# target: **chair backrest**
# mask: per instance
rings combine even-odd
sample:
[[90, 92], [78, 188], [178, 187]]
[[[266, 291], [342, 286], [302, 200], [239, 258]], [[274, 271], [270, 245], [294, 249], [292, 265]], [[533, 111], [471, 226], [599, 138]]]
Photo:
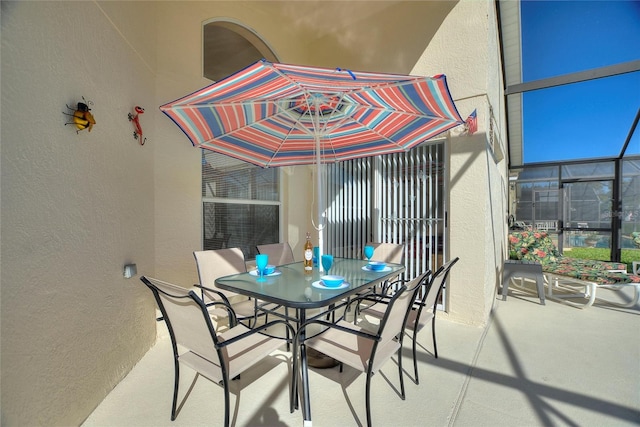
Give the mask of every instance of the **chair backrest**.
[[233, 274], [242, 273], [247, 271], [243, 253], [240, 248], [228, 248], [224, 249], [199, 251], [194, 251], [194, 256], [196, 260], [200, 284], [211, 288], [215, 286], [215, 281], [217, 278]]
[[403, 256], [404, 246], [400, 244], [386, 243], [380, 243], [370, 242], [365, 245], [374, 247], [374, 255], [372, 256], [372, 260], [393, 263], [401, 264]]
[[456, 257], [443, 265], [432, 275], [431, 280], [428, 281], [426, 289], [421, 301], [420, 300], [418, 311], [416, 314], [416, 328], [422, 319], [427, 319], [422, 314], [423, 310], [433, 307], [433, 313], [435, 313], [438, 298], [441, 293], [453, 265], [459, 261], [459, 257]]
[[387, 309], [380, 322], [378, 331], [381, 337], [381, 339], [378, 345], [382, 345], [400, 335], [404, 330], [404, 326], [411, 307], [415, 299], [417, 294], [424, 282], [430, 276], [430, 270], [425, 273], [415, 278], [395, 291], [388, 304]]
[[278, 266], [286, 264], [294, 263], [295, 261], [294, 255], [291, 247], [288, 242], [279, 243], [259, 245], [256, 246], [257, 251], [261, 254], [268, 254], [269, 264]]
[[215, 330], [205, 304], [192, 289], [188, 289], [150, 277], [142, 276], [141, 280], [152, 292], [168, 328], [171, 337], [174, 353], [177, 357], [177, 344], [219, 366], [220, 362], [220, 356], [216, 348], [217, 338]]

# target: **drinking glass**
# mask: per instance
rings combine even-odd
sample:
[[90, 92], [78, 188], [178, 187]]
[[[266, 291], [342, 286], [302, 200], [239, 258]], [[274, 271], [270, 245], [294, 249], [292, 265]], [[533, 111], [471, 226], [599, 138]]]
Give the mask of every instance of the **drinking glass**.
[[321, 260], [323, 269], [324, 269], [326, 273], [327, 275], [333, 263], [333, 255], [325, 254], [323, 254]]
[[256, 280], [259, 282], [263, 282], [267, 280], [263, 277], [263, 276], [265, 269], [268, 264], [268, 255], [266, 254], [260, 254], [256, 255], [256, 264], [260, 277]]
[[364, 249], [364, 255], [367, 259], [369, 262], [374, 253], [374, 247], [372, 246], [365, 246]]

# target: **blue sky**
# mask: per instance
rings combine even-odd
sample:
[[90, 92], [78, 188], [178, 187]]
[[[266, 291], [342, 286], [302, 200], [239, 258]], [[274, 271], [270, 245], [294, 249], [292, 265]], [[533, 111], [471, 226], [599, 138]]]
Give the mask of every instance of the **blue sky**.
[[[620, 153], [640, 105], [640, 71], [616, 76], [525, 93], [523, 99], [524, 163], [616, 156]], [[526, 82], [640, 59], [640, 1], [537, 1], [522, 1], [522, 50], [523, 80]], [[627, 150], [627, 154], [640, 154], [640, 128], [635, 134]]]

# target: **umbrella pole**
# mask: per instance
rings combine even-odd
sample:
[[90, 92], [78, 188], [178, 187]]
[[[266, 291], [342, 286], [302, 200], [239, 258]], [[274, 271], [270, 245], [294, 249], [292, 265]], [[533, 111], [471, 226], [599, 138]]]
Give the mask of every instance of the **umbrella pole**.
[[315, 109], [315, 118], [314, 123], [316, 167], [317, 168], [316, 179], [318, 203], [317, 202], [318, 210], [318, 245], [319, 249], [318, 256], [318, 269], [321, 274], [323, 271], [322, 262], [321, 262], [324, 251], [323, 245], [324, 213], [324, 194], [322, 190], [322, 182], [324, 178], [322, 172], [322, 166], [320, 148], [319, 121], [320, 101], [317, 97], [314, 99]]

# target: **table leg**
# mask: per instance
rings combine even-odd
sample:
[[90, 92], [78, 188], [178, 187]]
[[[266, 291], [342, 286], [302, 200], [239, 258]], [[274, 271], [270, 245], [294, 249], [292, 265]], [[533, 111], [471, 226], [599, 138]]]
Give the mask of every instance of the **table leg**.
[[[309, 385], [308, 370], [306, 350], [306, 347], [303, 343], [300, 347], [301, 380], [302, 382], [302, 392], [303, 420], [304, 418], [303, 427], [311, 427], [312, 423], [311, 418], [309, 391]], [[306, 320], [306, 309], [300, 309], [300, 313], [299, 324], [304, 324]], [[304, 329], [299, 331], [300, 342], [304, 343], [306, 332]]]

